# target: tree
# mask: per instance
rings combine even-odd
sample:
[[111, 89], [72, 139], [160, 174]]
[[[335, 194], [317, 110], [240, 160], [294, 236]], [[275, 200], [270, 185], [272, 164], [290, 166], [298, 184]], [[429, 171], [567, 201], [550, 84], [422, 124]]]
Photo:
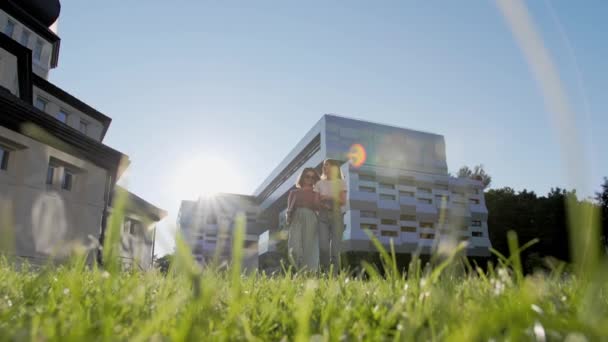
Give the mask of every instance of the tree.
[[463, 166], [458, 170], [457, 175], [458, 178], [470, 178], [472, 175], [472, 170], [467, 166]]
[[156, 258], [155, 265], [163, 274], [167, 274], [173, 259], [173, 255], [171, 254], [167, 254], [162, 257], [157, 259]]
[[542, 266], [538, 263], [545, 257], [550, 256], [566, 261], [570, 260], [569, 241], [569, 233], [567, 228], [566, 209], [566, 198], [575, 194], [559, 188], [554, 188], [545, 196], [539, 196], [532, 191], [524, 190], [516, 193], [512, 188], [493, 189], [486, 192], [485, 199], [489, 214], [488, 219], [488, 225], [491, 242], [494, 249], [507, 256], [510, 254], [506, 237], [509, 230], [513, 230], [517, 233], [520, 246], [536, 238], [540, 239], [538, 243], [522, 253], [521, 257], [527, 271], [532, 271], [535, 267]]
[[602, 234], [602, 241], [605, 246], [608, 245], [608, 177], [604, 177], [604, 182], [601, 186], [603, 191], [596, 193], [596, 199], [601, 209], [601, 220], [602, 228], [601, 226]]
[[475, 166], [472, 170], [467, 166], [463, 166], [458, 170], [457, 175], [458, 178], [468, 178], [481, 181], [486, 189], [489, 186], [492, 180], [492, 177], [486, 173], [482, 164], [480, 164]]

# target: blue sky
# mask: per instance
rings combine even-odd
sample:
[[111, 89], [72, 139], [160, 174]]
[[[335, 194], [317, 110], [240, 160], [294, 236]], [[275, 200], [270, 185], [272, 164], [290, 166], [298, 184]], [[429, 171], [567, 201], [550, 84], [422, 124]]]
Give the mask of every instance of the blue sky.
[[[482, 163], [493, 178], [493, 187], [527, 188], [545, 194], [552, 186], [573, 187], [575, 182], [566, 179], [557, 136], [538, 87], [521, 52], [494, 1], [397, 1], [393, 2], [253, 1], [180, 1], [175, 4], [165, 1], [107, 1], [99, 2], [63, 0], [60, 20], [61, 52], [58, 68], [51, 73], [50, 80], [114, 119], [104, 142], [130, 156], [132, 163], [126, 182], [132, 191], [169, 211], [170, 215], [160, 227], [160, 252], [171, 248], [169, 229], [174, 223], [180, 199], [192, 199], [196, 190], [175, 186], [180, 167], [190, 158], [222, 160], [236, 170], [234, 182], [227, 183], [224, 190], [250, 193], [325, 112], [443, 134], [446, 140], [449, 170]], [[589, 164], [588, 182], [598, 189], [603, 176], [608, 176], [608, 159], [600, 148], [608, 145], [608, 95], [608, 46], [606, 42], [608, 3], [602, 0], [579, 2], [560, 0], [527, 2], [545, 45], [554, 59], [579, 124]], [[209, 176], [204, 167], [189, 174]]]

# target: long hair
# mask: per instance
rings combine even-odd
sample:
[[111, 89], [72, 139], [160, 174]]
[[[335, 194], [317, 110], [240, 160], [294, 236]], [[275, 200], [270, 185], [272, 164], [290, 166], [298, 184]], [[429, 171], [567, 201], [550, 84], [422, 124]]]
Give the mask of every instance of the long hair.
[[307, 173], [312, 172], [314, 175], [312, 186], [313, 185], [318, 181], [319, 181], [320, 177], [316, 169], [309, 167], [308, 167], [303, 169], [303, 170], [298, 177], [296, 183], [296, 188], [301, 188], [303, 184], [304, 175]]
[[[336, 179], [343, 179], [343, 176], [340, 167], [342, 163], [338, 160], [332, 159], [325, 159], [323, 163], [323, 164], [327, 163], [332, 167], [336, 167], [337, 171]], [[324, 179], [322, 180], [328, 179], [328, 175], [325, 172], [324, 168], [322, 168], [323, 171], [321, 176], [320, 179]]]

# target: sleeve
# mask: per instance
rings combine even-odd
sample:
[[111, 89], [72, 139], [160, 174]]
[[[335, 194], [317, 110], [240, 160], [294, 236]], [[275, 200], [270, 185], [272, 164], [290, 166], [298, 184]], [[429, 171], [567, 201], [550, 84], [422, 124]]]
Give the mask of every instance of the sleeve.
[[297, 198], [296, 190], [291, 190], [288, 196], [287, 210], [287, 214], [288, 216], [291, 215], [291, 214], [295, 208], [296, 196]]

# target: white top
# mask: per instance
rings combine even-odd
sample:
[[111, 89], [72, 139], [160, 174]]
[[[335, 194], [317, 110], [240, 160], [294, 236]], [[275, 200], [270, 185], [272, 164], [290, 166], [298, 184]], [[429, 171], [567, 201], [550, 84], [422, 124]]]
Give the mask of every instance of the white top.
[[337, 196], [342, 192], [346, 190], [346, 182], [342, 179], [330, 180], [324, 179], [320, 180], [314, 185], [313, 190], [319, 192], [320, 195], [325, 196]]

